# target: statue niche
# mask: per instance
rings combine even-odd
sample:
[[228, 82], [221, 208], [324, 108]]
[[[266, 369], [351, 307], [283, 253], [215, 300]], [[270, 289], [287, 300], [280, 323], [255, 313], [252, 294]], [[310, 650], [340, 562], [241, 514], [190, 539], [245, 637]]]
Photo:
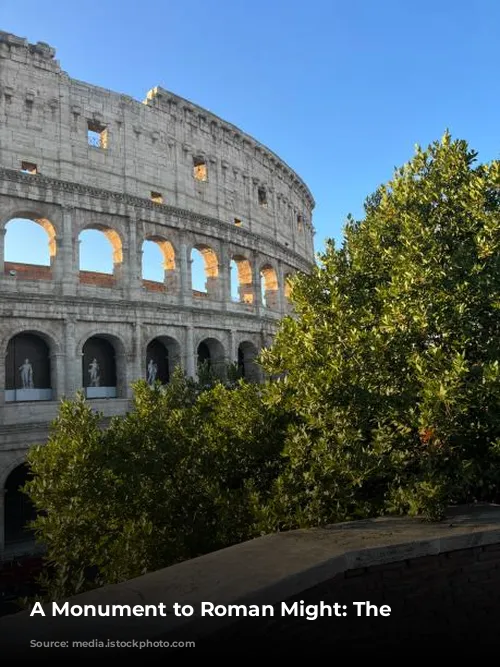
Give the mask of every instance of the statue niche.
[[113, 345], [105, 338], [98, 336], [94, 336], [87, 340], [83, 348], [83, 365], [82, 370], [84, 387], [87, 398], [115, 398], [117, 395], [117, 381], [115, 355], [115, 351]]
[[8, 343], [5, 365], [5, 402], [52, 400], [50, 351], [47, 344], [39, 335], [28, 333], [15, 335]]
[[146, 360], [146, 372], [147, 383], [151, 386], [158, 381], [163, 385], [167, 384], [170, 378], [169, 361], [169, 353], [167, 348], [159, 339], [155, 339], [147, 345]]

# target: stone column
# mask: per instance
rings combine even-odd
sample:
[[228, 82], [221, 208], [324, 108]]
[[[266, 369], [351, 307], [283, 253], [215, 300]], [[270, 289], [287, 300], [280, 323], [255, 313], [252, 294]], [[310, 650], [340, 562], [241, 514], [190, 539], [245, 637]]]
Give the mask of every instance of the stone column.
[[5, 549], [5, 491], [3, 485], [0, 489], [0, 563]]
[[126, 255], [124, 250], [124, 254], [123, 261], [127, 263], [124, 267], [125, 280], [128, 288], [128, 295], [130, 300], [134, 301], [140, 298], [142, 283], [142, 242], [138, 244], [137, 240], [138, 232], [138, 219], [134, 210], [129, 216], [129, 222], [128, 247]]
[[5, 420], [5, 413], [4, 409], [5, 403], [6, 379], [6, 365], [7, 345], [5, 351], [5, 356], [1, 357], [0, 362], [0, 424], [3, 424]]
[[4, 276], [5, 265], [4, 267], [5, 249], [5, 239], [6, 231], [5, 227], [4, 227], [0, 229], [0, 276]]
[[83, 378], [80, 377], [81, 371], [82, 359], [80, 355], [76, 359], [75, 321], [71, 319], [66, 319], [64, 329], [64, 335], [65, 347], [64, 351], [65, 359], [65, 393], [67, 397], [71, 397], [76, 393], [77, 389], [83, 387]]
[[231, 292], [232, 288], [231, 281], [231, 257], [228, 245], [226, 244], [221, 244], [220, 253], [221, 258], [220, 265], [220, 291], [221, 299], [224, 309], [228, 307], [232, 300]]
[[142, 339], [142, 333], [140, 321], [133, 322], [133, 338], [134, 352], [132, 376], [132, 381], [135, 381], [139, 379], [144, 379], [144, 367], [145, 359], [143, 358]]
[[62, 235], [60, 239], [56, 239], [57, 245], [56, 244], [57, 251], [54, 269], [54, 280], [61, 281], [61, 290], [63, 295], [75, 295], [79, 279], [80, 239], [73, 240], [73, 226], [74, 208], [66, 206], [62, 208], [63, 226]]
[[256, 252], [252, 252], [252, 257], [253, 282], [254, 288], [254, 304], [256, 311], [256, 315], [260, 316], [263, 307], [262, 296], [262, 287], [261, 283], [262, 279], [260, 271], [260, 258]]
[[278, 309], [281, 314], [285, 314], [286, 309], [285, 298], [284, 289], [285, 291], [284, 277], [283, 264], [281, 260], [278, 260], [278, 269], [277, 273], [278, 285], [278, 294], [277, 305]]
[[194, 378], [196, 375], [196, 367], [195, 358], [196, 352], [194, 348], [194, 331], [193, 326], [188, 326], [186, 329], [186, 337], [185, 360], [185, 371], [188, 376]]
[[180, 291], [180, 302], [186, 305], [190, 305], [192, 302], [192, 260], [190, 256], [188, 256], [189, 248], [185, 242], [181, 242], [179, 249], [179, 255], [180, 277], [181, 284]]
[[65, 366], [66, 354], [59, 352], [51, 354], [50, 360], [52, 365], [54, 366], [54, 370], [51, 374], [52, 376], [51, 380], [52, 386], [52, 401], [59, 401], [65, 394], [65, 388], [66, 384], [65, 375]]
[[232, 364], [237, 362], [236, 335], [236, 331], [232, 328], [229, 332], [228, 341], [229, 339], [229, 348], [227, 354], [228, 363]]

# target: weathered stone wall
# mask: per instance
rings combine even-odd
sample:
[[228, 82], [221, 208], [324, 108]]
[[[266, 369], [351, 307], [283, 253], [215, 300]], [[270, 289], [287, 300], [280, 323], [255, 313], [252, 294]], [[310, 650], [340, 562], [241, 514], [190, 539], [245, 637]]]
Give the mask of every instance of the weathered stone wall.
[[[35, 402], [5, 402], [5, 365], [0, 363], [0, 559], [3, 546], [3, 488], [14, 461], [21, 462], [29, 445], [46, 440], [48, 424], [57, 414], [58, 400], [82, 387], [82, 349], [90, 336], [104, 335], [113, 345], [117, 368], [117, 399], [93, 399], [93, 405], [107, 416], [126, 412], [131, 397], [130, 382], [146, 376], [146, 347], [155, 338], [165, 341], [171, 355], [191, 375], [195, 374], [198, 343], [208, 339], [217, 351], [218, 361], [236, 362], [240, 344], [257, 351], [271, 342], [279, 319], [290, 310], [286, 295], [286, 277], [298, 271], [308, 271], [313, 263], [312, 195], [302, 181], [279, 157], [237, 128], [209, 112], [160, 88], [152, 89], [143, 102], [75, 80], [61, 70], [52, 47], [0, 32], [0, 354], [5, 356], [9, 342], [18, 333], [31, 332], [43, 338], [50, 352], [52, 400]], [[48, 234], [50, 268], [5, 261], [4, 240], [7, 222], [15, 218], [28, 218], [40, 224]], [[104, 232], [113, 247], [113, 275], [79, 270], [79, 235], [88, 228]], [[165, 277], [161, 284], [141, 279], [143, 241], [152, 239], [164, 253]], [[198, 248], [205, 258], [206, 294], [192, 290], [191, 249]], [[231, 300], [230, 261], [238, 261], [241, 302]], [[198, 181], [200, 163], [206, 171]], [[262, 280], [266, 290], [265, 300], [261, 298]]]
[[[369, 657], [387, 656], [383, 649], [445, 649], [452, 652], [458, 648], [496, 647], [500, 596], [500, 507], [479, 505], [452, 509], [445, 520], [436, 524], [408, 518], [386, 518], [340, 524], [322, 529], [296, 531], [267, 536], [167, 568], [115, 586], [111, 586], [70, 598], [69, 605], [139, 605], [164, 603], [169, 613], [162, 617], [53, 617], [47, 604], [47, 617], [30, 617], [27, 611], [0, 619], [0, 632], [4, 650], [20, 656], [29, 652], [28, 638], [40, 641], [70, 641], [93, 641], [121, 640], [183, 642], [195, 642], [195, 650], [240, 656], [263, 651], [294, 655], [302, 649], [345, 649], [350, 659], [361, 652]], [[273, 605], [274, 617], [200, 616], [201, 602], [211, 602], [217, 605]], [[304, 605], [339, 604], [342, 616], [323, 616], [310, 621], [304, 616], [281, 616], [281, 605], [303, 601]], [[390, 616], [358, 616], [354, 602], [365, 602], [390, 609]], [[193, 616], [174, 616], [173, 603], [193, 606]], [[145, 651], [132, 648], [124, 652], [143, 657]], [[157, 658], [164, 648], [152, 652]]]
[[[320, 600], [329, 605], [338, 603], [347, 610], [346, 617], [324, 616], [315, 620], [309, 620], [305, 617], [277, 616], [271, 619], [255, 619], [237, 622], [233, 627], [214, 633], [200, 642], [201, 647], [211, 648], [217, 645], [236, 646], [250, 641], [261, 645], [278, 646], [310, 644], [355, 650], [359, 647], [375, 650], [442, 640], [494, 645], [497, 640], [497, 615], [500, 604], [500, 543], [479, 547], [473, 547], [385, 564], [350, 570], [284, 601], [289, 608], [296, 602], [316, 606]], [[385, 606], [390, 607], [390, 616], [383, 616], [373, 609], [367, 617], [363, 608], [359, 617], [352, 601], [368, 601], [380, 611]]]

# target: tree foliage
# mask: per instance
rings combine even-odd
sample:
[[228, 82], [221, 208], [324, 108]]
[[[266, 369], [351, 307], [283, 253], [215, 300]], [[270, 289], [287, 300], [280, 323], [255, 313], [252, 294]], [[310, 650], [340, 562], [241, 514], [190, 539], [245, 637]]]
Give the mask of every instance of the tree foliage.
[[207, 367], [200, 369], [198, 385], [177, 372], [166, 388], [135, 385], [134, 410], [103, 427], [82, 396], [63, 403], [47, 445], [33, 449], [29, 458], [35, 478], [26, 486], [40, 513], [35, 525], [52, 566], [46, 587], [53, 598], [104, 583], [112, 583], [255, 536], [261, 532], [311, 526], [387, 513], [418, 513], [438, 519], [448, 503], [495, 499], [500, 480], [500, 164], [476, 165], [476, 155], [464, 141], [453, 141], [447, 132], [441, 141], [421, 150], [366, 202], [364, 220], [349, 219], [342, 248], [330, 241], [313, 273], [295, 277], [291, 289], [295, 316], [284, 318], [273, 346], [262, 354], [261, 362], [272, 381], [259, 387], [239, 381], [236, 367], [228, 370], [225, 385]]
[[148, 387], [144, 381], [134, 386], [134, 408], [126, 417], [115, 417], [105, 429], [100, 426], [102, 415], [94, 413], [81, 394], [73, 401], [64, 401], [47, 444], [30, 450], [29, 460], [34, 477], [26, 488], [40, 513], [34, 525], [38, 537], [47, 547], [47, 561], [50, 566], [43, 584], [49, 596], [55, 599], [106, 583], [114, 583], [248, 539], [256, 534], [253, 510], [255, 493], [265, 494], [275, 476], [280, 459], [282, 419], [276, 411], [273, 415], [258, 410], [260, 387], [240, 382], [235, 390], [219, 382], [201, 387], [177, 371], [167, 387]]
[[440, 517], [447, 503], [493, 497], [499, 483], [500, 409], [500, 198], [500, 163], [475, 166], [476, 155], [464, 141], [453, 141], [448, 133], [426, 150], [417, 147], [414, 159], [395, 172], [393, 179], [367, 200], [363, 221], [348, 220], [343, 247], [339, 249], [330, 241], [314, 274], [296, 278], [292, 291], [297, 318], [284, 321], [273, 347], [264, 355], [268, 373], [286, 373], [286, 379], [270, 388], [269, 404], [279, 405], [297, 416], [286, 443], [287, 465], [277, 481], [273, 502], [266, 509], [267, 528], [289, 528], [391, 512], [423, 513], [431, 518]]

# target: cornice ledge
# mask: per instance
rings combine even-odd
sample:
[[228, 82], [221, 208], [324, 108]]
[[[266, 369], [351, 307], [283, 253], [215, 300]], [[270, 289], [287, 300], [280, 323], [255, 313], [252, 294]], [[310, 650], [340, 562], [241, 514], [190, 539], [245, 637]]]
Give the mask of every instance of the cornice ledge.
[[211, 224], [218, 226], [223, 230], [230, 229], [239, 236], [257, 242], [262, 239], [269, 244], [302, 264], [311, 262], [308, 259], [269, 236], [256, 234], [240, 227], [236, 230], [231, 223], [185, 209], [166, 204], [159, 204], [147, 199], [132, 195], [49, 177], [40, 174], [34, 175], [27, 174], [4, 167], [0, 167], [0, 178], [26, 185], [58, 189], [70, 193], [74, 193], [93, 197], [97, 199], [108, 199], [125, 205], [152, 211], [160, 211], [164, 213], [190, 220]]

